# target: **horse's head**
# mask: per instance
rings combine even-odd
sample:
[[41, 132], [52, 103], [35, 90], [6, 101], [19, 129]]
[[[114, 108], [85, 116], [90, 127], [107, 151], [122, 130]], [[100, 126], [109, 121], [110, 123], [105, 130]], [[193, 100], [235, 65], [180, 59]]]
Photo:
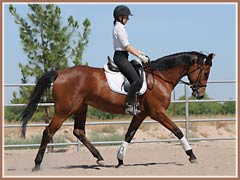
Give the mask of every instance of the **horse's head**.
[[207, 56], [204, 57], [196, 56], [195, 55], [194, 62], [189, 68], [187, 75], [191, 85], [192, 90], [192, 94], [195, 98], [200, 99], [204, 97], [206, 89], [208, 77], [209, 77], [210, 71], [212, 64], [212, 59], [214, 58], [215, 54], [212, 53]]

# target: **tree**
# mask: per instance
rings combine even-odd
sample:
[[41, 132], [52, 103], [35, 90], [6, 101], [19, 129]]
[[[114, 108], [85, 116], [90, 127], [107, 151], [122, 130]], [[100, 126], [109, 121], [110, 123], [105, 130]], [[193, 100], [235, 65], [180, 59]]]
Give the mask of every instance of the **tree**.
[[[21, 43], [22, 43], [24, 52], [27, 54], [28, 62], [26, 65], [19, 63], [19, 67], [21, 71], [22, 75], [21, 83], [28, 83], [29, 79], [33, 79], [35, 83], [40, 77], [43, 73], [48, 71], [51, 69], [61, 70], [69, 66], [68, 64], [68, 60], [72, 61], [73, 65], [78, 65], [82, 64], [82, 54], [88, 43], [88, 38], [90, 31], [90, 22], [87, 18], [82, 22], [83, 28], [83, 33], [78, 32], [79, 24], [71, 15], [68, 19], [68, 25], [63, 26], [61, 20], [61, 9], [57, 6], [53, 4], [29, 4], [28, 6], [31, 12], [27, 14], [27, 19], [25, 19], [19, 15], [13, 5], [10, 5], [9, 8], [10, 13], [15, 17], [15, 23], [19, 25]], [[12, 103], [18, 102], [27, 103], [31, 92], [33, 88], [25, 87], [21, 87], [19, 92], [20, 98], [14, 91]], [[48, 94], [45, 98], [46, 101], [50, 100], [49, 91]]]
[[[28, 83], [29, 78], [33, 78], [35, 82], [40, 78], [42, 74], [52, 69], [59, 70], [68, 67], [68, 59], [71, 60], [74, 65], [78, 65], [82, 64], [82, 55], [84, 50], [88, 43], [88, 38], [90, 31], [90, 22], [87, 18], [83, 22], [83, 33], [78, 32], [79, 24], [71, 15], [68, 19], [68, 25], [63, 26], [61, 22], [61, 9], [53, 4], [28, 4], [31, 12], [27, 14], [27, 20], [21, 17], [17, 12], [13, 5], [9, 5], [9, 11], [15, 18], [15, 23], [19, 25], [21, 43], [22, 43], [24, 52], [27, 54], [28, 64], [24, 65], [19, 62], [19, 67], [21, 70], [22, 76], [21, 83]], [[33, 88], [25, 87], [21, 87], [19, 92], [20, 96], [18, 98], [16, 92], [13, 93], [13, 98], [12, 103], [27, 103]], [[45, 107], [45, 123], [48, 123], [50, 119], [50, 106]], [[52, 97], [50, 91], [47, 91], [43, 101], [50, 102]]]

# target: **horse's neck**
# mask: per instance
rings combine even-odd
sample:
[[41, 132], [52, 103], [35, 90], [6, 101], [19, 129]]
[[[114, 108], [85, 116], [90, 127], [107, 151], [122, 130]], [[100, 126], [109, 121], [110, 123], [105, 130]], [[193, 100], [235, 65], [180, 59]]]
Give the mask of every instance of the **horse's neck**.
[[160, 75], [168, 82], [170, 82], [169, 85], [170, 83], [173, 87], [171, 88], [174, 89], [174, 88], [185, 74], [186, 74], [186, 70], [187, 71], [185, 66], [181, 65], [177, 67], [176, 67], [163, 71], [159, 71]]

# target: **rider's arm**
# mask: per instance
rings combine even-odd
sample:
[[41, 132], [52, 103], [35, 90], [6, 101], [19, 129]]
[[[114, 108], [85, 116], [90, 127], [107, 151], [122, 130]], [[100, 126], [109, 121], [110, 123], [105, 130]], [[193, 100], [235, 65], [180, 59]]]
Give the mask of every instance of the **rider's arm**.
[[127, 45], [125, 48], [125, 50], [134, 55], [137, 57], [141, 56], [140, 55], [139, 51], [135, 49], [135, 48], [130, 45]]
[[129, 52], [137, 57], [144, 63], [148, 63], [149, 61], [149, 57], [144, 54], [140, 52], [130, 45], [127, 45], [125, 48], [125, 50]]

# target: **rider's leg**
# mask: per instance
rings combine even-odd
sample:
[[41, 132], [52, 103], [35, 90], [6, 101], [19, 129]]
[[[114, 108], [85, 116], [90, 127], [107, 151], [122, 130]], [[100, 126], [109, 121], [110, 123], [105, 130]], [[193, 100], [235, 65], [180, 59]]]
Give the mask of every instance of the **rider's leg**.
[[[128, 55], [125, 53], [124, 52], [120, 53], [119, 52], [114, 54], [114, 61], [115, 63], [119, 68], [122, 74], [127, 78], [130, 83], [130, 86], [128, 94], [126, 100], [126, 111], [130, 110], [130, 109], [134, 110], [134, 105], [136, 105], [136, 94], [138, 90], [139, 90], [141, 85], [141, 81], [140, 78], [132, 65], [128, 60]], [[134, 114], [138, 113], [139, 112], [135, 112]]]
[[127, 115], [129, 113], [133, 115], [135, 115], [139, 113], [140, 112], [139, 107], [138, 99], [137, 95], [138, 97], [137, 92], [138, 86], [136, 82], [133, 82], [130, 87], [129, 90], [129, 91], [127, 95], [126, 102], [126, 111]]

